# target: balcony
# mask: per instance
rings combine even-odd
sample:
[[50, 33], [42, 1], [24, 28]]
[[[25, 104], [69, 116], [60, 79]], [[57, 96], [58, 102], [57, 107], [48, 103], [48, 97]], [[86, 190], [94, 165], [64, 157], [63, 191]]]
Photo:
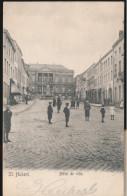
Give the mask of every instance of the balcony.
[[124, 81], [124, 70], [123, 72], [119, 72], [119, 81], [120, 79], [123, 83]]

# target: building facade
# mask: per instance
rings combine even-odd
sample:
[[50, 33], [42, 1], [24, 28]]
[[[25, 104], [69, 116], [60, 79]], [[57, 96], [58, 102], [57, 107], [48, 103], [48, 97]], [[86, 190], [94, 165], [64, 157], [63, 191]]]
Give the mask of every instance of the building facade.
[[29, 89], [31, 89], [33, 93], [34, 94], [39, 98], [51, 98], [51, 97], [60, 95], [65, 97], [74, 96], [74, 71], [72, 70], [70, 70], [61, 65], [49, 64], [30, 64], [28, 70], [29, 70], [29, 74], [30, 76], [28, 82]]
[[113, 79], [114, 87], [114, 93], [113, 91], [114, 97], [114, 101], [115, 105], [119, 106], [122, 100], [123, 102], [124, 98], [124, 36], [123, 31], [120, 31], [119, 34], [119, 38], [113, 45], [113, 50], [114, 64], [113, 69], [114, 75]]
[[[82, 94], [86, 95], [86, 97], [90, 102], [94, 103], [103, 104], [107, 105], [112, 104], [119, 106], [122, 101], [124, 101], [124, 36], [123, 31], [119, 31], [119, 39], [114, 43], [112, 47], [104, 56], [100, 58], [98, 62], [90, 66], [86, 71], [79, 75], [75, 78], [76, 96], [77, 96], [81, 99], [84, 97], [80, 94]], [[85, 75], [84, 77], [85, 79], [83, 83], [83, 74]], [[85, 100], [85, 95], [84, 98]]]
[[22, 52], [18, 45], [16, 41], [12, 39], [9, 33], [5, 28], [3, 31], [3, 104], [11, 104], [11, 105], [23, 100], [24, 99], [24, 95], [27, 94], [26, 89], [27, 89], [28, 75], [25, 68], [23, 59], [22, 58]]

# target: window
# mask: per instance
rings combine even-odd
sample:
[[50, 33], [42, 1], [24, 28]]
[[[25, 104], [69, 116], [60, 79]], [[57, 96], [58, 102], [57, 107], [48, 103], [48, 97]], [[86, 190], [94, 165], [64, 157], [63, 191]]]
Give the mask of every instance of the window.
[[115, 63], [115, 75], [113, 76], [117, 77], [117, 65]]
[[106, 70], [107, 68], [107, 59], [106, 61]]
[[11, 78], [12, 76], [12, 66], [11, 68]]
[[113, 74], [111, 70], [111, 80], [113, 80]]
[[119, 102], [121, 99], [121, 86], [119, 86]]
[[117, 101], [117, 87], [115, 87], [115, 101]]
[[121, 61], [119, 61], [119, 73], [121, 73]]
[[7, 62], [7, 76], [8, 74], [8, 60]]
[[108, 81], [110, 81], [110, 73], [108, 73]]
[[38, 73], [38, 81], [41, 82], [42, 80], [42, 73]]
[[4, 81], [3, 92], [5, 98], [6, 96], [6, 85]]
[[121, 47], [119, 47], [119, 53], [121, 53]]
[[117, 55], [117, 51], [115, 51], [115, 58]]
[[6, 60], [5, 58], [4, 67], [4, 71], [6, 74]]
[[53, 82], [53, 74], [51, 74], [53, 73], [49, 74], [49, 82]]
[[9, 65], [9, 77], [10, 75], [10, 63]]
[[38, 86], [38, 94], [41, 94], [42, 92], [42, 87], [40, 86]]
[[44, 82], [48, 82], [47, 81], [48, 74], [46, 73], [44, 73]]
[[46, 94], [46, 86], [44, 86], [43, 89], [43, 93]]
[[108, 68], [110, 65], [110, 58], [108, 58]]
[[112, 63], [112, 55], [111, 57], [111, 65]]

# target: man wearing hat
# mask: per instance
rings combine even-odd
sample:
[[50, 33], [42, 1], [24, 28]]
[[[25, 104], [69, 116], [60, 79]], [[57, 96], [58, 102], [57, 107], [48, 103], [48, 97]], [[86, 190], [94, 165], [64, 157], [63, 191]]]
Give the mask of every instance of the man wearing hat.
[[7, 138], [9, 137], [9, 133], [11, 129], [11, 122], [12, 112], [10, 110], [10, 105], [6, 105], [6, 109], [3, 113], [4, 123], [4, 142], [12, 142]]
[[52, 102], [49, 102], [49, 105], [47, 111], [48, 116], [49, 124], [53, 124], [51, 122], [53, 110], [52, 106]]
[[69, 103], [66, 103], [66, 106], [63, 111], [65, 114], [66, 127], [70, 127], [68, 125], [70, 113], [70, 111], [68, 107], [69, 107]]

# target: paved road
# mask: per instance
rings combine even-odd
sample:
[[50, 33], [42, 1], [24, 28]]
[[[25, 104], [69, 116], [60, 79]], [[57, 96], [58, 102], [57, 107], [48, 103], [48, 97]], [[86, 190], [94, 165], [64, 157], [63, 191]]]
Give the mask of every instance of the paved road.
[[105, 123], [101, 123], [100, 108], [96, 107], [91, 107], [90, 121], [88, 122], [84, 120], [84, 115], [83, 104], [80, 105], [80, 109], [71, 109], [71, 114], [69, 123], [70, 127], [68, 128], [65, 127], [65, 119], [63, 111], [65, 105], [64, 101], [62, 105], [61, 111], [58, 115], [56, 108], [54, 108], [53, 118], [52, 120], [53, 124], [51, 125], [48, 124], [47, 115], [47, 111], [48, 101], [41, 100], [37, 100], [35, 104], [31, 108], [24, 112], [13, 115], [12, 120], [12, 127], [10, 135], [11, 142], [4, 145], [4, 167], [13, 169], [17, 168], [24, 169], [38, 169], [42, 168], [53, 169], [91, 169], [98, 170], [98, 169], [110, 171], [123, 171], [124, 148], [123, 119], [123, 110], [116, 112], [116, 117], [114, 121], [110, 121], [109, 112], [106, 108], [106, 114]]

